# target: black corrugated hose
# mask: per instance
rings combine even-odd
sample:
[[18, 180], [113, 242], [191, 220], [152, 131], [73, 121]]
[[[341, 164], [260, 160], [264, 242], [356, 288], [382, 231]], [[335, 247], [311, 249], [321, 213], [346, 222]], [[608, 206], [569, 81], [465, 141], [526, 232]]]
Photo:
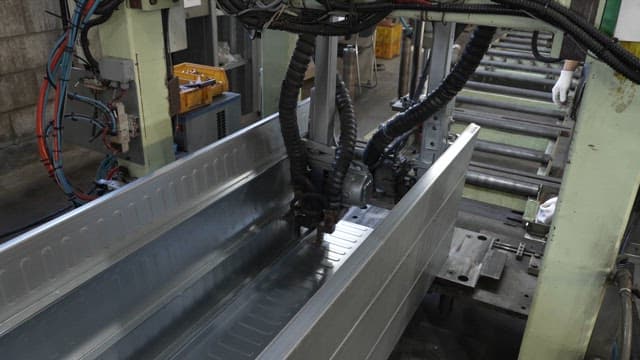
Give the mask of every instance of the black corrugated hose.
[[533, 32], [532, 37], [532, 52], [537, 61], [550, 64], [553, 63], [561, 62], [563, 60], [559, 58], [544, 57], [539, 51], [538, 42], [539, 34], [539, 30], [538, 32], [537, 30]]
[[299, 36], [294, 52], [290, 61], [286, 76], [282, 84], [279, 102], [279, 116], [281, 131], [282, 135], [290, 162], [290, 168], [292, 181], [294, 189], [297, 193], [308, 192], [313, 192], [313, 187], [308, 178], [308, 166], [306, 156], [306, 150], [300, 136], [300, 132], [297, 120], [297, 108], [299, 91], [302, 87], [305, 73], [315, 49], [315, 35], [303, 34]]
[[114, 12], [120, 4], [124, 2], [124, 0], [113, 0], [102, 3], [96, 10], [96, 14], [102, 15], [101, 16], [91, 19], [82, 30], [80, 36], [80, 41], [83, 51], [85, 57], [90, 66], [92, 71], [98, 71], [99, 65], [98, 61], [96, 60], [91, 51], [88, 36], [90, 29], [106, 22], [110, 19]]
[[439, 86], [435, 91], [428, 95], [426, 99], [397, 115], [379, 128], [367, 145], [364, 154], [364, 163], [371, 168], [375, 167], [386, 148], [395, 138], [402, 135], [413, 128], [419, 125], [449, 103], [465, 85], [478, 66], [490, 45], [496, 30], [494, 27], [480, 26], [475, 30], [471, 39], [465, 48], [463, 55], [452, 71]]
[[341, 208], [342, 200], [342, 190], [345, 178], [349, 169], [350, 165], [354, 158], [357, 138], [357, 126], [355, 112], [351, 97], [345, 84], [338, 74], [337, 76], [336, 85], [336, 106], [339, 114], [340, 124], [340, 134], [339, 143], [335, 153], [335, 160], [333, 166], [333, 171], [328, 181], [327, 190], [330, 210], [338, 210]]
[[640, 60], [621, 46], [615, 40], [608, 37], [597, 29], [585, 19], [569, 9], [559, 4], [552, 1], [540, 0], [491, 0], [497, 3], [525, 10], [529, 12], [536, 17], [571, 34], [575, 40], [594, 53], [598, 58], [623, 75], [635, 83], [640, 85]]

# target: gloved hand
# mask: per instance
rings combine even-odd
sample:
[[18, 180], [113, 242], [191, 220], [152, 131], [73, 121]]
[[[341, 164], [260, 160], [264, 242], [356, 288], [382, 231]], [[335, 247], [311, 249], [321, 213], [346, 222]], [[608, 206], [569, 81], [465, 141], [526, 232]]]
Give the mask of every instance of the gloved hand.
[[552, 90], [552, 94], [553, 102], [557, 105], [562, 105], [567, 102], [568, 94], [570, 90], [571, 84], [573, 77], [573, 71], [566, 70], [562, 70], [560, 76]]
[[540, 206], [536, 218], [536, 222], [541, 223], [546, 225], [550, 225], [552, 220], [555, 213], [556, 205], [558, 199], [559, 198], [555, 197], [548, 200]]

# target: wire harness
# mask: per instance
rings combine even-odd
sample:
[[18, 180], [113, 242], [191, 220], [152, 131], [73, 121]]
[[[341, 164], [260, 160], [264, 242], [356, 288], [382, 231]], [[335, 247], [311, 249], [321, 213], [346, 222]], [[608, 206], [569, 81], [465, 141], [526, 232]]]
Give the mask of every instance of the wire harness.
[[[105, 146], [109, 147], [107, 136], [114, 135], [117, 130], [117, 120], [113, 109], [100, 101], [77, 94], [68, 92], [73, 63], [75, 45], [80, 34], [87, 30], [93, 16], [98, 11], [105, 11], [104, 5], [113, 5], [114, 1], [88, 0], [78, 0], [67, 27], [56, 42], [46, 66], [46, 75], [40, 87], [36, 113], [36, 130], [38, 149], [41, 161], [50, 175], [74, 205], [79, 206], [98, 197], [94, 191], [85, 192], [74, 187], [64, 172], [63, 151], [63, 121], [67, 119], [83, 121], [88, 121], [100, 130]], [[95, 117], [81, 114], [65, 114], [65, 104], [67, 99], [84, 102], [94, 107], [102, 116]], [[53, 92], [53, 109], [49, 109], [49, 100]], [[116, 165], [112, 159], [109, 163], [112, 169]]]

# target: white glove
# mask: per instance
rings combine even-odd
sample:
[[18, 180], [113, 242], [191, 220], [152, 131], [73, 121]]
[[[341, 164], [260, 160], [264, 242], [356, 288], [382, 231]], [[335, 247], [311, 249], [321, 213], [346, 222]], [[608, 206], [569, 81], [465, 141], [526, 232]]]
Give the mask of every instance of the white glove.
[[552, 94], [553, 102], [557, 105], [564, 105], [567, 101], [568, 93], [569, 93], [573, 77], [573, 71], [566, 70], [562, 70], [560, 76], [552, 90]]
[[536, 218], [536, 222], [548, 225], [550, 224], [554, 215], [558, 198], [555, 197], [548, 200], [540, 206]]

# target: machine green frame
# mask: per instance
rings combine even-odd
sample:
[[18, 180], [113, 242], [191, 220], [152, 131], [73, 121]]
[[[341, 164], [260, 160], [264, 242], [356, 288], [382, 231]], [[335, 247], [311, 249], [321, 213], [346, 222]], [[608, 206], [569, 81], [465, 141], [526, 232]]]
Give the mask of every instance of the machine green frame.
[[135, 67], [136, 84], [138, 89], [138, 98], [140, 113], [140, 126], [145, 163], [143, 166], [129, 162], [125, 164], [133, 176], [142, 176], [175, 160], [173, 149], [173, 139], [169, 109], [168, 91], [166, 83], [166, 67], [165, 54], [163, 48], [164, 41], [163, 37], [161, 11], [144, 11], [123, 6], [121, 11], [117, 11], [110, 20], [99, 28], [100, 42], [102, 55], [133, 60]]

